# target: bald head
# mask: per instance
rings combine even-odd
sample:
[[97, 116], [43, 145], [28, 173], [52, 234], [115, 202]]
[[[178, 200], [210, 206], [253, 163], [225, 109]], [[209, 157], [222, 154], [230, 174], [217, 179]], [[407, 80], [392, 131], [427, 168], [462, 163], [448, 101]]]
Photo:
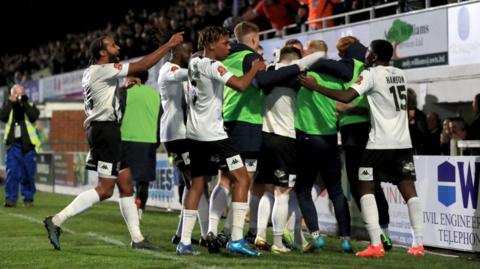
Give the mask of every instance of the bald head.
[[16, 84], [12, 86], [10, 90], [10, 94], [21, 95], [23, 95], [25, 91], [24, 90], [23, 86], [19, 84]]

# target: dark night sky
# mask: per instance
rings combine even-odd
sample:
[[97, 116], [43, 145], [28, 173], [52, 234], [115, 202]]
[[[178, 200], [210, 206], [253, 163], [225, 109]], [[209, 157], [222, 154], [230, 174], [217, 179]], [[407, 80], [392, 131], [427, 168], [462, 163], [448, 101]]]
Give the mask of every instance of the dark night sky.
[[76, 1], [72, 0], [56, 1], [48, 0], [44, 1], [20, 0], [9, 0], [2, 2], [0, 9], [0, 32], [3, 36], [0, 48], [0, 55], [7, 53], [21, 53], [27, 51], [31, 48], [55, 39], [60, 39], [64, 37], [66, 33], [75, 32], [83, 32], [90, 29], [93, 30], [103, 28], [109, 22], [117, 22], [122, 20], [127, 10], [131, 8], [135, 10], [142, 8], [152, 9], [166, 4], [172, 0], [119, 0], [115, 1], [109, 0], [84, 0]]

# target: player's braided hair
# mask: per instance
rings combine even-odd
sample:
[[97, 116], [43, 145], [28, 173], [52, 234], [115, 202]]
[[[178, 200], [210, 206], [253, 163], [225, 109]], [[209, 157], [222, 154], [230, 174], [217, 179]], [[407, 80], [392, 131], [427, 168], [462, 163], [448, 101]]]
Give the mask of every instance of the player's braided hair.
[[208, 45], [217, 41], [223, 36], [227, 35], [230, 36], [230, 33], [228, 29], [222, 27], [216, 26], [209, 26], [200, 31], [198, 41], [198, 49], [201, 50], [205, 49]]
[[90, 64], [95, 64], [98, 59], [100, 58], [100, 51], [104, 49], [105, 49], [104, 40], [109, 36], [107, 35], [102, 35], [102, 36], [95, 38], [90, 44], [89, 50], [90, 56]]

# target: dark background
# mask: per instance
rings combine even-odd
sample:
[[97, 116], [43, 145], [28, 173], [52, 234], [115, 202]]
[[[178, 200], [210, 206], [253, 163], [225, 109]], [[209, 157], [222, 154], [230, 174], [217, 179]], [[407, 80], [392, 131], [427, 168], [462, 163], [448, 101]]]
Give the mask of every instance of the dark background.
[[55, 39], [63, 39], [67, 33], [78, 33], [105, 28], [108, 22], [116, 23], [123, 20], [127, 10], [132, 9], [136, 11], [146, 8], [148, 10], [154, 10], [158, 7], [168, 5], [173, 0], [120, 0], [116, 1], [108, 0], [74, 0], [64, 1], [60, 0], [54, 1], [48, 0], [44, 1], [20, 0], [7, 0], [0, 3], [0, 32], [2, 35], [0, 49], [0, 55], [7, 53], [26, 53], [31, 48]]

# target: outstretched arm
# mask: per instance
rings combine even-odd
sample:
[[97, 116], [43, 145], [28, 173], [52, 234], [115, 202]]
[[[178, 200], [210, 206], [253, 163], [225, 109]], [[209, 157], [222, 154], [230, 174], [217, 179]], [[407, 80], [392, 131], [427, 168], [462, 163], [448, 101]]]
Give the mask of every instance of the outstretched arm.
[[314, 63], [310, 66], [309, 70], [319, 73], [327, 74], [340, 79], [346, 82], [350, 81], [353, 77], [353, 62], [342, 61], [338, 61], [329, 59], [319, 59]]
[[316, 91], [332, 99], [345, 103], [349, 103], [354, 99], [359, 96], [358, 92], [352, 88], [348, 88], [347, 90], [334, 90], [320, 86], [313, 77], [307, 76], [300, 76], [299, 79], [300, 82], [305, 88]]
[[228, 80], [226, 84], [230, 87], [238, 91], [244, 91], [252, 82], [252, 81], [259, 70], [264, 70], [265, 68], [265, 64], [261, 61], [258, 59], [254, 61], [253, 60], [252, 67], [247, 73], [240, 77], [234, 76], [233, 76]]
[[130, 75], [145, 71], [147, 70], [161, 60], [169, 51], [171, 49], [183, 42], [183, 32], [180, 32], [173, 35], [168, 42], [157, 49], [153, 52], [147, 55], [139, 61], [135, 62], [129, 64], [128, 75]]
[[369, 114], [369, 110], [367, 108], [356, 105], [352, 103], [345, 103], [337, 101], [336, 104], [336, 109], [340, 114], [351, 115], [367, 115]]

